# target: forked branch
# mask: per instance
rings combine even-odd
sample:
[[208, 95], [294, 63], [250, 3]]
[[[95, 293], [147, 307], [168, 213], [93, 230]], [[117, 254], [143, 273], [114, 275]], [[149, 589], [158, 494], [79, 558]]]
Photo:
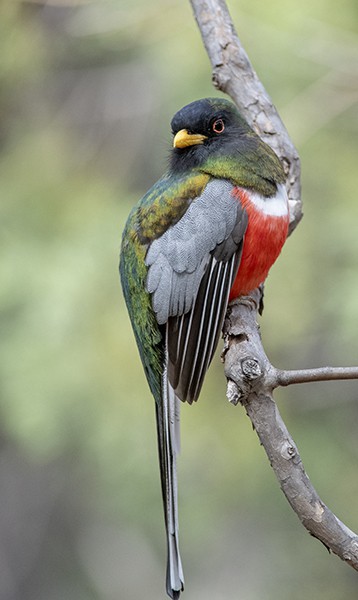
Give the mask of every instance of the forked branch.
[[[271, 365], [263, 349], [256, 320], [260, 301], [260, 291], [256, 290], [250, 296], [234, 302], [229, 308], [224, 328], [225, 344], [223, 356], [228, 384], [227, 396], [231, 403], [243, 405], [264, 448], [285, 496], [305, 527], [329, 549], [358, 571], [358, 536], [345, 526], [328, 508], [319, 497], [306, 474], [297, 448], [282, 419], [272, 396], [272, 390], [279, 386], [311, 381], [358, 378], [358, 367], [310, 369], [299, 371], [280, 371]], [[290, 232], [294, 229], [302, 217], [302, 207], [300, 197], [300, 166], [298, 154], [268, 94], [259, 80], [237, 35], [224, 0], [190, 0], [213, 70], [213, 83], [220, 90], [230, 95], [241, 111], [257, 132], [276, 152], [281, 157], [287, 173], [287, 187], [290, 203]]]
[[[321, 500], [306, 474], [297, 448], [280, 415], [272, 396], [272, 389], [279, 385], [280, 376], [284, 373], [281, 384], [286, 385], [290, 378], [290, 371], [282, 372], [274, 368], [270, 363], [263, 349], [256, 319], [260, 294], [257, 289], [251, 296], [240, 299], [231, 304], [228, 311], [224, 328], [225, 344], [224, 355], [226, 376], [228, 380], [227, 397], [233, 404], [242, 403], [266, 452], [273, 470], [288, 501], [307, 530], [330, 550], [358, 571], [358, 536], [342, 523]], [[326, 369], [301, 371], [301, 381], [308, 381], [309, 371], [314, 375], [320, 374], [321, 379]], [[292, 383], [298, 383], [300, 379], [299, 371], [292, 371]], [[333, 370], [337, 379], [346, 369]], [[348, 369], [348, 374], [353, 375], [353, 370]]]

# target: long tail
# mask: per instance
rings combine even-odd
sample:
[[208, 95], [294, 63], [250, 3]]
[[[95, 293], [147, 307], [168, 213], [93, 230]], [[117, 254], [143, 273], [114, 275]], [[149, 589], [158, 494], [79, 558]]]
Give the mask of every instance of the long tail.
[[161, 403], [156, 403], [156, 409], [159, 455], [161, 480], [167, 539], [167, 568], [166, 583], [168, 595], [174, 600], [179, 599], [180, 593], [184, 588], [184, 579], [179, 549], [178, 528], [177, 482], [176, 465], [176, 456], [180, 449], [180, 401], [176, 396], [173, 389], [168, 380], [167, 371], [167, 347], [165, 353], [165, 362], [163, 374]]

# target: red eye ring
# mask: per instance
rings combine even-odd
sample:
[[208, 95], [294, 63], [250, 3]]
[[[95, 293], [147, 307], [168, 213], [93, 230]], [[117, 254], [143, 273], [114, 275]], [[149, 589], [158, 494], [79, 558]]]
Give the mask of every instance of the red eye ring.
[[212, 128], [212, 129], [215, 133], [220, 134], [225, 130], [225, 125], [223, 119], [218, 119], [213, 123]]

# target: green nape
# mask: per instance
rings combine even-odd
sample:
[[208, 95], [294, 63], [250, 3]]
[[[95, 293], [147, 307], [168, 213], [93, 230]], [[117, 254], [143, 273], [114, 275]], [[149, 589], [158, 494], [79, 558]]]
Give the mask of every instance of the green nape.
[[246, 137], [254, 144], [254, 148], [233, 154], [227, 155], [220, 155], [212, 154], [200, 167], [200, 171], [208, 174], [216, 178], [221, 178], [230, 180], [235, 185], [252, 189], [268, 197], [275, 194], [277, 190], [276, 183], [284, 183], [286, 178], [283, 167], [279, 159], [272, 149], [257, 136], [253, 132], [249, 132]]

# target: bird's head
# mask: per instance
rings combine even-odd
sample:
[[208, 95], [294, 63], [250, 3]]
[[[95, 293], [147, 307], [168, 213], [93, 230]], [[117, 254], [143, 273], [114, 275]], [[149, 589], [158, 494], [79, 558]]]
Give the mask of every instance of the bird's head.
[[281, 163], [271, 148], [261, 140], [241, 115], [233, 103], [225, 99], [217, 98], [206, 98], [191, 103], [185, 106], [175, 114], [171, 122], [173, 136], [173, 146], [170, 159], [170, 168], [173, 173], [181, 173], [197, 170], [205, 172], [214, 177], [230, 179], [234, 184], [253, 188], [268, 196], [274, 194], [276, 190], [276, 184], [284, 182], [285, 176]]
[[254, 149], [256, 135], [231, 102], [225, 99], [215, 98], [207, 98], [190, 103], [176, 113], [171, 122], [173, 137], [173, 148], [171, 158], [171, 166], [173, 170], [178, 171], [200, 167], [209, 158], [216, 156], [222, 158], [226, 155], [230, 156], [238, 151], [243, 150], [244, 146], [249, 149]]

